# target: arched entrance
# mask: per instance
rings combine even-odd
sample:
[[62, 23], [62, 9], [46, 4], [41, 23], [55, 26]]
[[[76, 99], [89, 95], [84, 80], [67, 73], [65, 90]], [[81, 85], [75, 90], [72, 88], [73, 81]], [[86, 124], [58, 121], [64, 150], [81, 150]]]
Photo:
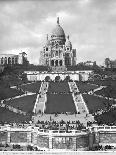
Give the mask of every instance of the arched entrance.
[[55, 78], [55, 82], [59, 82], [60, 80], [60, 76], [56, 76]]
[[4, 58], [4, 63], [7, 64], [7, 57]]
[[8, 64], [11, 64], [11, 58], [9, 56], [8, 60]]
[[70, 76], [68, 74], [65, 79], [65, 81], [69, 81], [68, 82], [70, 81]]
[[46, 76], [45, 79], [46, 82], [49, 82], [51, 80], [50, 77], [51, 76]]

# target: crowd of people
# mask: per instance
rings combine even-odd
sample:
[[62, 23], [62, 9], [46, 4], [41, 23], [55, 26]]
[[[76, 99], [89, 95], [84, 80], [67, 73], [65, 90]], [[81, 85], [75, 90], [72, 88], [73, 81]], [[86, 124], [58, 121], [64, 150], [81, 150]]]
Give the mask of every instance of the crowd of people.
[[79, 130], [86, 129], [86, 128], [82, 123], [81, 124], [79, 120], [77, 121], [63, 121], [65, 120], [57, 121], [52, 120], [50, 121], [39, 121], [38, 119], [38, 123], [35, 125], [37, 126], [41, 129], [56, 130], [66, 130], [64, 131], [73, 130]]

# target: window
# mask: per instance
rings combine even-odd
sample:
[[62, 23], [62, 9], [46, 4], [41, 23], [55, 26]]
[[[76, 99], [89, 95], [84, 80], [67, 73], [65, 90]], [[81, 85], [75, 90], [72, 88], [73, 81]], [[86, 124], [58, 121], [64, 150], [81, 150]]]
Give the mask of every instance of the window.
[[58, 51], [56, 51], [56, 56], [58, 56]]
[[46, 51], [48, 51], [48, 48], [46, 48]]

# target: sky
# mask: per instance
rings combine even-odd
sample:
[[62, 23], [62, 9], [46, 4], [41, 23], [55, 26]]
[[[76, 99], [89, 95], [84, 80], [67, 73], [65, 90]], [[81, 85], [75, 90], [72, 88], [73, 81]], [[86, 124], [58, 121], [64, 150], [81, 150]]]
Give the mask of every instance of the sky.
[[43, 47], [46, 42], [46, 34], [50, 35], [53, 29], [56, 25], [57, 17], [59, 17], [61, 26], [64, 30], [65, 34], [70, 36], [70, 40], [74, 49], [76, 49], [77, 53], [77, 63], [81, 62], [90, 61], [96, 61], [98, 65], [103, 65], [104, 59], [108, 57], [113, 60], [116, 59], [116, 0], [23, 0], [6, 0], [2, 1], [2, 0], [0, 2], [0, 54], [8, 53], [9, 54], [17, 54], [24, 50], [27, 53], [28, 59], [31, 63], [35, 64], [39, 64], [40, 51], [42, 51]]

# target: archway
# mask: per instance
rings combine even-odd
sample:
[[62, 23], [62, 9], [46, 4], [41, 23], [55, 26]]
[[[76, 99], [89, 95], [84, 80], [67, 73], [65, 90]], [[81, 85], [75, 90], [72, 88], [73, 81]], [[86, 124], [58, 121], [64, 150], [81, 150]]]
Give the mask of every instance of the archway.
[[5, 63], [4, 62], [4, 58], [2, 56], [1, 60], [1, 64]]
[[4, 63], [7, 64], [7, 57], [4, 58]]
[[55, 82], [59, 82], [60, 80], [60, 76], [56, 76], [55, 78]]
[[51, 66], [54, 66], [54, 60], [51, 61]]
[[45, 79], [46, 82], [49, 82], [51, 80], [50, 77], [51, 76], [46, 76]]
[[70, 81], [70, 76], [68, 74], [65, 79], [65, 81]]
[[60, 66], [62, 66], [62, 60], [60, 60], [59, 63]]
[[55, 61], [55, 66], [58, 66], [58, 60]]
[[11, 64], [11, 58], [9, 56], [8, 60], [8, 64]]
[[12, 64], [15, 64], [14, 60], [14, 56], [12, 59]]

